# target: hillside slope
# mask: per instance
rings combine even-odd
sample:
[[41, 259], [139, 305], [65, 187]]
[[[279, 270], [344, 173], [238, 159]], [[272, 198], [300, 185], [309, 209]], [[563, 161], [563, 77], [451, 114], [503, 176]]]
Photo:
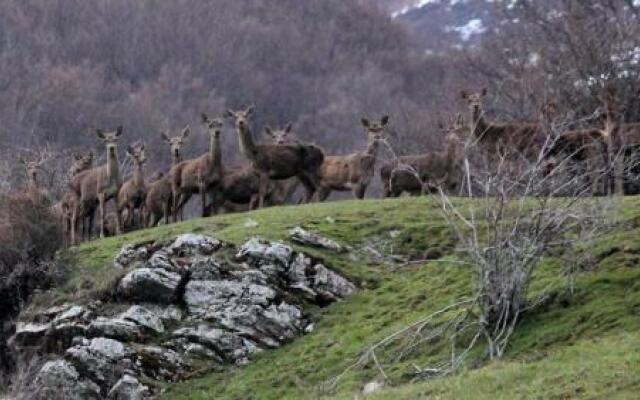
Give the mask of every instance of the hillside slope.
[[[69, 256], [75, 266], [66, 286], [37, 296], [30, 309], [93, 298], [107, 292], [120, 272], [111, 267], [113, 258], [123, 244], [170, 237], [187, 232], [201, 233], [238, 244], [248, 238], [257, 236], [272, 240], [288, 240], [288, 230], [296, 225], [320, 233], [352, 248], [348, 256], [301, 246], [293, 246], [320, 259], [359, 285], [358, 292], [345, 300], [323, 308], [317, 307], [306, 310], [316, 324], [313, 331], [278, 349], [261, 352], [246, 366], [228, 368], [168, 387], [164, 399], [241, 399], [354, 398], [365, 383], [381, 377], [376, 368], [354, 369], [344, 374], [336, 387], [325, 384], [345, 371], [366, 347], [434, 311], [467, 295], [471, 289], [471, 274], [462, 264], [456, 263], [456, 241], [438, 212], [438, 203], [432, 198], [410, 198], [393, 200], [350, 201], [281, 208], [196, 220], [82, 245]], [[422, 398], [429, 395], [438, 398], [634, 398], [640, 388], [640, 277], [640, 199], [628, 198], [620, 201], [621, 221], [616, 229], [599, 240], [592, 265], [585, 266], [577, 277], [573, 295], [568, 292], [567, 278], [562, 275], [562, 254], [555, 254], [547, 258], [535, 279], [534, 293], [544, 292], [549, 296], [544, 305], [528, 314], [519, 325], [506, 358], [502, 361], [469, 366], [458, 375], [440, 380], [411, 384], [413, 365], [422, 365], [449, 350], [446, 343], [432, 343], [418, 348], [394, 365], [385, 365], [389, 385], [375, 398]], [[432, 260], [412, 263], [390, 263], [390, 255], [416, 260]]]

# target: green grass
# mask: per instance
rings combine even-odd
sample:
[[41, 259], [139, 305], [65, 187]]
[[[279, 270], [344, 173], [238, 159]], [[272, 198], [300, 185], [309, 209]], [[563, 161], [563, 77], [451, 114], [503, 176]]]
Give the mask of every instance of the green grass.
[[[471, 274], [464, 264], [443, 261], [455, 259], [455, 237], [437, 211], [438, 203], [428, 198], [405, 198], [394, 200], [350, 201], [261, 210], [255, 212], [195, 220], [82, 245], [65, 255], [78, 267], [70, 269], [68, 283], [62, 287], [42, 294], [34, 302], [39, 305], [84, 300], [106, 293], [121, 273], [110, 265], [122, 244], [167, 238], [183, 232], [198, 232], [236, 243], [253, 236], [286, 240], [289, 228], [300, 225], [356, 248], [368, 244], [379, 250], [406, 255], [414, 259], [440, 259], [397, 269], [371, 261], [365, 256], [352, 258], [312, 249], [304, 249], [357, 282], [362, 288], [349, 299], [322, 309], [307, 309], [317, 323], [314, 331], [277, 350], [261, 352], [248, 366], [235, 367], [171, 386], [165, 395], [166, 399], [246, 399], [353, 398], [365, 382], [380, 377], [376, 368], [354, 370], [345, 375], [335, 391], [320, 391], [319, 385], [340, 373], [369, 345], [440, 308], [469, 294], [471, 290]], [[619, 202], [622, 221], [617, 229], [603, 237], [593, 246], [595, 261], [576, 277], [574, 294], [569, 294], [560, 258], [547, 258], [536, 274], [533, 288], [534, 294], [547, 293], [548, 301], [524, 317], [513, 338], [506, 358], [444, 379], [409, 385], [413, 364], [421, 365], [443, 354], [440, 345], [425, 346], [398, 364], [386, 369], [391, 385], [379, 394], [379, 398], [563, 398], [637, 398], [640, 333], [640, 199], [629, 198]]]

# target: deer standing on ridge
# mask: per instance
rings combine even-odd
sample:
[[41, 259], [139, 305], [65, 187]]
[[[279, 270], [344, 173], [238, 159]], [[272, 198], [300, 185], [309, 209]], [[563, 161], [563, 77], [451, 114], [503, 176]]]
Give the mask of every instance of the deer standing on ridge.
[[389, 120], [389, 116], [385, 116], [378, 122], [371, 122], [365, 118], [361, 119], [362, 124], [365, 128], [368, 140], [365, 150], [344, 156], [326, 156], [320, 170], [320, 183], [317, 193], [317, 197], [318, 201], [324, 201], [332, 191], [353, 191], [354, 195], [357, 199], [363, 199], [366, 191], [374, 175], [377, 156], [381, 141], [384, 139], [384, 132]]
[[489, 121], [484, 117], [483, 100], [487, 93], [486, 87], [481, 92], [473, 93], [462, 91], [461, 96], [468, 103], [470, 114], [470, 132], [472, 136], [483, 149], [487, 158], [504, 157], [512, 157], [520, 154], [529, 159], [537, 157], [540, 145], [544, 140], [544, 126], [538, 122], [516, 122], [506, 123]]
[[248, 119], [254, 109], [250, 107], [242, 111], [227, 111], [226, 116], [235, 120], [236, 132], [238, 136], [240, 151], [250, 162], [253, 168], [259, 175], [259, 188], [258, 199], [259, 207], [263, 208], [267, 197], [270, 180], [278, 181], [293, 177], [297, 177], [306, 189], [305, 201], [310, 201], [320, 182], [319, 171], [324, 159], [323, 151], [319, 147], [309, 144], [292, 144], [288, 145], [262, 144], [255, 143], [248, 123]]
[[[101, 166], [82, 172], [76, 177], [77, 181], [77, 193], [80, 205], [79, 210], [73, 210], [72, 222], [71, 227], [72, 231], [71, 236], [72, 243], [75, 243], [76, 235], [75, 227], [78, 217], [86, 215], [97, 201], [100, 221], [100, 237], [105, 238], [105, 225], [106, 207], [109, 200], [114, 199], [116, 203], [116, 211], [119, 207], [118, 202], [118, 195], [122, 182], [119, 171], [119, 164], [117, 152], [117, 143], [124, 129], [120, 126], [114, 131], [110, 132], [104, 132], [99, 129], [95, 132], [105, 145], [107, 155], [107, 162]], [[116, 234], [120, 234], [122, 227], [122, 222], [119, 213], [116, 213], [117, 222], [116, 227]]]
[[387, 163], [381, 167], [380, 174], [384, 190], [384, 197], [399, 197], [404, 191], [414, 195], [427, 194], [436, 188], [440, 188], [447, 192], [453, 191], [460, 182], [461, 176], [459, 172], [460, 158], [460, 138], [466, 127], [462, 116], [458, 115], [455, 121], [450, 126], [438, 125], [443, 134], [446, 147], [443, 151], [436, 151], [415, 155], [400, 156], [392, 162]]
[[[199, 193], [201, 198], [201, 216], [204, 217], [208, 215], [209, 207], [207, 201], [208, 193], [213, 198], [215, 197], [215, 187], [220, 184], [221, 176], [221, 158], [220, 137], [223, 124], [222, 120], [217, 118], [210, 119], [206, 114], [202, 114], [202, 120], [208, 130], [210, 142], [209, 151], [205, 154], [195, 159], [185, 161], [181, 163], [179, 168], [175, 168], [171, 176], [174, 200], [174, 218], [177, 218], [177, 212], [182, 209], [193, 193]], [[212, 203], [216, 200], [212, 199]]]
[[[149, 186], [145, 204], [145, 226], [150, 227], [156, 226], [159, 221], [164, 218], [165, 224], [169, 224], [169, 219], [172, 214], [173, 199], [171, 182], [168, 175], [161, 173]], [[179, 136], [169, 137], [165, 132], [161, 133], [161, 137], [170, 146], [171, 162], [171, 168], [173, 168], [182, 162], [182, 148], [189, 133], [188, 128], [184, 128]]]
[[[121, 214], [121, 218], [123, 218], [125, 230], [131, 229], [135, 227], [139, 227], [143, 225], [143, 207], [146, 201], [147, 189], [144, 176], [144, 166], [146, 162], [145, 149], [144, 145], [127, 148], [127, 154], [133, 161], [135, 170], [132, 177], [123, 184], [118, 194], [118, 199], [119, 209], [116, 211]], [[136, 222], [136, 213], [138, 217]]]

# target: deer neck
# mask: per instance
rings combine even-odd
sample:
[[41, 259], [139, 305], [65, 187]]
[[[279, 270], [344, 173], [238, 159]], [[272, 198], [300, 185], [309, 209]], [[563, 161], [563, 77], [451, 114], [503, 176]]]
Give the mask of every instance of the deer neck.
[[211, 139], [210, 154], [211, 163], [213, 168], [219, 171], [221, 168], [222, 161], [220, 141], [220, 135], [212, 135]]
[[250, 160], [252, 161], [255, 159], [256, 149], [255, 143], [253, 141], [252, 135], [250, 129], [246, 126], [242, 127], [238, 125], [237, 129], [239, 141], [239, 145], [241, 153]]
[[171, 153], [172, 153], [171, 157], [172, 157], [171, 163], [171, 167], [173, 167], [181, 162], [181, 155], [176, 155], [175, 152], [172, 151]]
[[488, 125], [484, 117], [482, 107], [477, 106], [473, 108], [471, 112], [471, 132], [476, 136], [481, 136], [485, 132], [488, 127]]
[[107, 176], [110, 182], [119, 179], [119, 164], [116, 150], [113, 154], [108, 151], [107, 158]]
[[26, 185], [28, 191], [37, 191], [38, 186], [37, 183], [36, 179], [30, 176], [27, 178], [27, 182]]
[[380, 145], [378, 140], [372, 140], [374, 141], [369, 141], [365, 150], [365, 155], [369, 156], [375, 159], [377, 155]]
[[143, 165], [142, 163], [138, 163], [137, 165], [136, 163], [136, 168], [134, 174], [134, 179], [135, 185], [139, 187], [144, 186], [144, 180]]

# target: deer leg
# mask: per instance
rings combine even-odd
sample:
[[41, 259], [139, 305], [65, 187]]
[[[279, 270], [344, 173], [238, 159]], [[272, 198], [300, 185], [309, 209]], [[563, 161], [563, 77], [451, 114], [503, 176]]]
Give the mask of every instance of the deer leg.
[[102, 193], [98, 195], [99, 205], [100, 230], [100, 238], [105, 238], [105, 195], [106, 194]]
[[78, 207], [74, 207], [71, 214], [70, 225], [70, 239], [71, 245], [74, 245], [76, 242], [77, 224], [78, 218]]
[[201, 202], [201, 211], [202, 217], [206, 217], [210, 215], [208, 215], [207, 204], [207, 195], [206, 191], [205, 186], [204, 184], [201, 184], [199, 190], [200, 190]]
[[365, 194], [366, 192], [367, 186], [363, 184], [358, 184], [355, 189], [354, 192], [354, 194], [356, 198], [361, 200], [364, 199]]
[[[117, 222], [116, 227], [116, 231], [115, 235], [121, 235], [123, 231], [123, 222], [122, 217], [120, 213], [116, 212], [116, 218]], [[131, 218], [131, 214], [133, 213], [133, 208], [129, 208], [129, 214], [127, 217], [127, 219]], [[117, 196], [114, 200], [116, 205], [116, 210], [118, 209], [119, 203]]]
[[269, 185], [269, 177], [263, 174], [260, 174], [259, 185], [259, 192], [258, 207], [260, 208], [264, 208], [264, 204], [268, 189]]

